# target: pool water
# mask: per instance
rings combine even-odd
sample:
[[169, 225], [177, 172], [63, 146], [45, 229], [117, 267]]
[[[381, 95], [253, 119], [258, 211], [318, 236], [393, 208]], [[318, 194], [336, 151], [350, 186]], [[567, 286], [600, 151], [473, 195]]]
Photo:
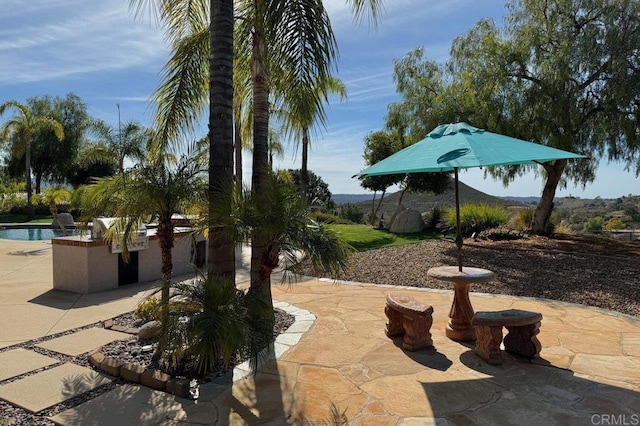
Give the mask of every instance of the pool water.
[[[9, 228], [7, 229], [0, 229], [0, 239], [18, 240], [25, 241], [48, 240], [55, 237], [59, 237], [63, 236], [61, 231], [48, 228], [33, 228], [27, 229]], [[74, 230], [68, 231], [68, 235], [73, 235]]]

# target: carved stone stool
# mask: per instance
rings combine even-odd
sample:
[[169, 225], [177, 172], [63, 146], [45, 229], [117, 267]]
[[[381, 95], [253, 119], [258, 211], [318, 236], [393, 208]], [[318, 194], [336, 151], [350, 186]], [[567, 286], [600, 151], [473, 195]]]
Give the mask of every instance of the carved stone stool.
[[389, 320], [386, 326], [386, 334], [388, 337], [403, 336], [403, 348], [409, 351], [414, 351], [423, 348], [433, 346], [430, 330], [433, 322], [433, 307], [429, 305], [423, 305], [410, 296], [403, 296], [395, 294], [388, 294], [386, 300], [385, 313]]
[[508, 333], [504, 339], [505, 350], [530, 359], [537, 357], [542, 347], [537, 337], [543, 314], [521, 310], [512, 309], [503, 311], [489, 312], [477, 312], [472, 319], [472, 324], [475, 328], [476, 334], [476, 343], [475, 350], [476, 354], [489, 364], [496, 365], [502, 364], [500, 345], [502, 341], [502, 326], [507, 327]]

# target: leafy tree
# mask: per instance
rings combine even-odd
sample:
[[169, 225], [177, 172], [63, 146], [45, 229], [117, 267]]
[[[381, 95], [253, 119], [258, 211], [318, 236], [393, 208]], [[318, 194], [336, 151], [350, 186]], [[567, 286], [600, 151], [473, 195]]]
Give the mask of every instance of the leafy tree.
[[455, 113], [447, 105], [456, 102], [443, 96], [449, 83], [449, 79], [445, 69], [436, 63], [425, 58], [423, 48], [416, 48], [399, 60], [394, 61], [394, 73], [393, 77], [396, 84], [396, 90], [402, 97], [402, 101], [390, 104], [388, 108], [387, 126], [395, 130], [404, 139], [399, 141], [402, 147], [407, 146], [404, 138], [414, 142], [422, 139], [439, 124], [458, 121]]
[[[304, 195], [305, 202], [312, 207], [319, 208], [326, 211], [335, 208], [335, 204], [332, 199], [332, 195], [326, 182], [312, 171], [307, 171], [307, 177], [308, 181]], [[294, 169], [288, 169], [286, 172], [296, 190], [301, 193], [304, 187], [303, 179], [303, 170]], [[280, 173], [278, 177], [282, 177]]]
[[[452, 60], [449, 65], [453, 80], [450, 90], [456, 93], [462, 120], [466, 111], [474, 110], [477, 118], [473, 123], [495, 131], [565, 150], [589, 154], [591, 159], [571, 162], [560, 160], [542, 164], [546, 181], [532, 224], [533, 233], [544, 233], [552, 211], [554, 195], [558, 186], [564, 186], [568, 180], [585, 185], [593, 181], [600, 156], [623, 161], [640, 172], [638, 136], [640, 132], [640, 76], [636, 49], [640, 42], [640, 3], [636, 1], [616, 0], [511, 0], [508, 5], [509, 10], [504, 31], [500, 31], [491, 21], [482, 20], [466, 34], [457, 38], [452, 45]], [[531, 168], [526, 165], [492, 169], [491, 173], [507, 182]]]
[[[418, 140], [409, 138], [406, 133], [410, 130], [410, 116], [406, 114], [407, 109], [405, 104], [392, 104], [389, 108], [386, 127], [387, 131], [371, 133], [365, 141], [365, 152], [364, 157], [368, 165], [375, 164]], [[424, 192], [443, 193], [450, 185], [450, 179], [447, 173], [421, 173], [408, 175], [402, 174], [363, 178], [361, 185], [374, 189], [381, 189], [384, 193], [387, 187], [397, 183], [401, 186], [402, 191], [398, 201], [396, 210], [386, 225], [390, 228], [402, 208], [402, 200], [406, 192]], [[372, 206], [372, 213], [371, 224], [375, 223], [377, 211], [382, 201], [382, 196], [376, 208]], [[375, 203], [375, 198], [371, 203]]]
[[[383, 131], [369, 133], [365, 138], [364, 143], [364, 152], [363, 156], [366, 166], [371, 166], [397, 152], [398, 148], [397, 142], [389, 132]], [[372, 200], [371, 223], [374, 226], [377, 215], [377, 212], [384, 198], [387, 189], [398, 182], [401, 177], [394, 175], [387, 175], [383, 176], [369, 176], [360, 178], [360, 185], [364, 188], [375, 192]], [[376, 193], [380, 190], [381, 196], [376, 206]]]
[[73, 164], [84, 139], [84, 135], [89, 121], [86, 104], [75, 94], [69, 93], [64, 98], [45, 96], [29, 98], [27, 104], [37, 116], [48, 117], [57, 121], [62, 125], [64, 132], [64, 138], [59, 141], [52, 129], [42, 129], [35, 134], [32, 146], [32, 155], [31, 162], [35, 177], [36, 193], [40, 193], [42, 179], [49, 179], [55, 182], [62, 183], [68, 181], [74, 171]]
[[73, 165], [73, 171], [69, 178], [69, 183], [74, 186], [91, 184], [95, 178], [107, 177], [115, 175], [118, 171], [118, 160], [114, 156], [112, 150], [104, 144], [85, 141], [80, 148]]
[[60, 142], [64, 137], [64, 131], [62, 125], [54, 119], [35, 115], [32, 109], [21, 103], [11, 100], [0, 105], [0, 115], [2, 115], [9, 109], [16, 109], [17, 115], [7, 120], [1, 128], [1, 141], [12, 141], [12, 148], [15, 154], [24, 152], [25, 160], [27, 201], [28, 205], [28, 215], [29, 219], [35, 218], [32, 197], [31, 164], [31, 145], [34, 139], [34, 135], [40, 131], [50, 130]]

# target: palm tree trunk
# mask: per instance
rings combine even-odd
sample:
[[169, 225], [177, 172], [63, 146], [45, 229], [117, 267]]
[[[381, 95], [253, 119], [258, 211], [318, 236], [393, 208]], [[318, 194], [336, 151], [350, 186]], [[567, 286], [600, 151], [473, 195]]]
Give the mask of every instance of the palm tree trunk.
[[[268, 126], [269, 120], [269, 78], [267, 68], [267, 52], [264, 28], [261, 19], [264, 14], [257, 10], [257, 16], [253, 39], [253, 48], [251, 66], [253, 88], [254, 122], [254, 140], [252, 182], [252, 192], [255, 197], [265, 193], [263, 189], [267, 182], [269, 174]], [[272, 306], [270, 272], [266, 273], [268, 267], [265, 263], [269, 257], [268, 242], [258, 232], [254, 232], [251, 243], [252, 247], [251, 264], [251, 290], [263, 296], [264, 300]]]
[[[233, 178], [233, 0], [211, 0], [210, 5], [211, 22], [210, 31], [210, 42], [211, 50], [209, 83], [210, 87], [209, 143], [209, 209], [220, 199], [223, 192], [231, 190]], [[235, 282], [235, 252], [234, 241], [213, 223], [209, 223], [208, 258], [208, 270], [209, 274], [220, 276]]]
[[29, 219], [34, 219], [35, 215], [32, 197], [31, 169], [31, 144], [30, 140], [26, 140], [25, 157], [26, 181], [27, 201], [27, 213]]
[[310, 201], [307, 193], [309, 185], [308, 162], [309, 131], [307, 127], [303, 128], [302, 145], [302, 151], [301, 178], [301, 189], [303, 200], [307, 205]]
[[37, 171], [33, 174], [35, 174], [35, 194], [37, 195], [41, 193], [42, 173]]
[[[163, 329], [163, 335], [165, 334], [169, 316], [169, 303], [172, 272], [172, 250], [174, 243], [174, 228], [171, 219], [171, 215], [160, 215], [158, 226], [157, 235], [161, 253], [161, 269], [162, 273], [161, 294], [161, 322]], [[161, 352], [164, 345], [163, 339], [160, 340]]]
[[548, 224], [554, 205], [553, 201], [555, 196], [556, 189], [566, 165], [566, 160], [557, 160], [551, 163], [544, 163], [543, 166], [547, 174], [547, 179], [543, 191], [542, 196], [535, 210], [531, 225], [531, 233], [539, 235], [546, 235], [548, 232]]

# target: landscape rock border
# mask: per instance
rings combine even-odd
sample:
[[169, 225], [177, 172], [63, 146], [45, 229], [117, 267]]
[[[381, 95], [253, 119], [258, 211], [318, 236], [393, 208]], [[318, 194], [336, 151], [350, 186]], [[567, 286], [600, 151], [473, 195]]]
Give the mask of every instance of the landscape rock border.
[[[197, 399], [199, 391], [192, 388], [190, 380], [179, 377], [173, 377], [155, 368], [147, 368], [139, 364], [124, 361], [114, 356], [107, 356], [99, 350], [89, 354], [88, 361], [97, 369], [116, 378], [120, 378], [128, 382], [145, 386], [160, 391], [166, 392], [178, 397], [189, 399]], [[298, 343], [303, 334], [310, 329], [316, 319], [315, 315], [306, 310], [298, 308], [285, 302], [275, 301], [274, 307], [294, 316], [294, 322], [289, 328], [275, 338], [275, 342], [263, 352], [258, 367], [259, 369], [268, 362], [279, 357]], [[232, 370], [233, 383], [243, 379], [252, 373], [249, 361], [244, 361]], [[115, 324], [112, 318], [103, 322], [104, 328], [123, 332], [134, 335], [138, 335], [140, 327], [127, 327]], [[211, 381], [216, 386], [229, 380], [226, 375]], [[207, 383], [203, 383], [202, 387], [207, 387]]]

